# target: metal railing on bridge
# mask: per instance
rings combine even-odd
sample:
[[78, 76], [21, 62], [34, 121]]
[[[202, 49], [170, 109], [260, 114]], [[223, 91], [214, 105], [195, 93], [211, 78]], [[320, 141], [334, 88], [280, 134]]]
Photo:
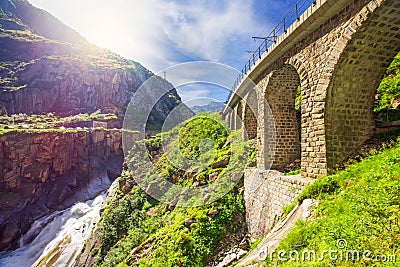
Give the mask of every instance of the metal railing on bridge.
[[262, 54], [268, 51], [271, 45], [277, 42], [278, 37], [282, 35], [287, 33], [288, 27], [296, 21], [300, 21], [300, 17], [311, 5], [315, 6], [318, 2], [315, 0], [298, 0], [291, 8], [283, 18], [273, 29], [270, 34], [264, 37], [251, 37], [254, 39], [262, 39], [263, 41], [255, 51], [248, 51], [252, 53], [249, 59], [234, 82], [232, 89], [228, 97], [227, 102], [228, 102], [232, 94], [236, 89], [247, 74], [256, 63], [258, 59], [261, 59]]

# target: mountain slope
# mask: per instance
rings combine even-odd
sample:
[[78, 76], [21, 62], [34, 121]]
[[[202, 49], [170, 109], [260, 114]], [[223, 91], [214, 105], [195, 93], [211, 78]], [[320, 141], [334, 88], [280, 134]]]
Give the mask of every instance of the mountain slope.
[[[299, 223], [280, 244], [276, 251], [283, 251], [282, 257], [272, 259], [274, 263], [278, 262], [280, 266], [379, 266], [399, 266], [400, 260], [400, 225], [399, 221], [400, 215], [400, 160], [399, 156], [400, 150], [400, 138], [383, 146], [385, 150], [372, 152], [370, 156], [333, 175], [318, 179], [304, 190], [297, 200], [300, 204], [304, 199], [311, 198], [317, 199], [320, 203], [316, 209], [316, 216], [314, 220]], [[305, 251], [314, 252], [314, 257], [297, 257]], [[331, 254], [323, 254], [328, 250]], [[271, 262], [271, 257], [266, 261]], [[298, 255], [293, 257], [286, 255], [293, 255]]]
[[2, 12], [0, 23], [4, 28], [16, 30], [20, 30], [28, 27], [34, 33], [42, 36], [46, 38], [68, 42], [70, 43], [88, 45], [87, 41], [75, 31], [65, 25], [46, 11], [33, 7], [27, 0], [0, 0], [1, 14]]
[[[121, 57], [109, 51], [90, 44], [80, 35], [63, 24], [47, 12], [34, 7], [25, 0], [0, 0], [0, 108], [4, 107], [9, 114], [22, 113], [43, 113], [54, 112], [59, 115], [63, 116], [81, 113], [90, 113], [100, 109], [104, 112], [116, 113], [122, 121], [126, 107], [137, 88], [154, 74], [138, 63]], [[158, 102], [156, 109], [163, 112], [158, 116], [164, 117], [180, 102], [180, 98], [173, 89], [168, 98], [168, 94]], [[159, 77], [155, 77], [163, 87], [172, 88], [171, 84]]]

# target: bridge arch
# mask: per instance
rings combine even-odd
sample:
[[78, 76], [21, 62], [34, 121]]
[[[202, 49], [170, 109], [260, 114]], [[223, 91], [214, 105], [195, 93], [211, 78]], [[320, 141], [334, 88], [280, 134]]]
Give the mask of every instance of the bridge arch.
[[[386, 5], [376, 6], [366, 5], [371, 9], [377, 9], [365, 16], [365, 21], [351, 22], [341, 31], [335, 43], [331, 49], [330, 60], [337, 61], [326, 91], [325, 110], [325, 120], [326, 156], [328, 171], [334, 169], [336, 165], [344, 161], [362, 144], [375, 134], [375, 125], [373, 111], [375, 94], [387, 68], [395, 56], [400, 50], [400, 34], [399, 30], [400, 18], [392, 11], [396, 0], [387, 0]], [[360, 11], [360, 16], [365, 15]], [[341, 49], [341, 54], [337, 53]]]

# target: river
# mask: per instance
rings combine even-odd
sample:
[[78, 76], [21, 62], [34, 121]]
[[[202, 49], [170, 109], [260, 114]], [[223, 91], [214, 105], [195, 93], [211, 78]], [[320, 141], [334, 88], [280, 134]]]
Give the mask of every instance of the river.
[[[103, 179], [97, 178], [85, 191], [84, 189], [76, 195], [91, 197], [91, 199], [74, 204], [70, 207], [64, 210], [54, 212], [34, 222], [31, 228], [19, 241], [20, 248], [14, 251], [0, 255], [0, 267], [26, 267], [33, 266], [37, 267], [46, 266], [72, 266], [77, 255], [81, 250], [85, 242], [89, 237], [100, 216], [100, 210], [106, 195], [104, 189], [109, 187], [111, 183], [108, 179]], [[102, 193], [98, 194], [100, 189], [102, 189]], [[85, 194], [82, 194], [83, 190]]]

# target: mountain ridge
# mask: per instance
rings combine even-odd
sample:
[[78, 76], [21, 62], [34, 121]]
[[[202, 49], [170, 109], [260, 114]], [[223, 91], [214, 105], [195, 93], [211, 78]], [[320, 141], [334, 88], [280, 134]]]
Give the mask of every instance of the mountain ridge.
[[214, 112], [222, 112], [225, 106], [226, 105], [222, 102], [213, 101], [205, 105], [197, 105], [192, 107], [192, 110], [196, 113], [209, 112], [213, 113]]

